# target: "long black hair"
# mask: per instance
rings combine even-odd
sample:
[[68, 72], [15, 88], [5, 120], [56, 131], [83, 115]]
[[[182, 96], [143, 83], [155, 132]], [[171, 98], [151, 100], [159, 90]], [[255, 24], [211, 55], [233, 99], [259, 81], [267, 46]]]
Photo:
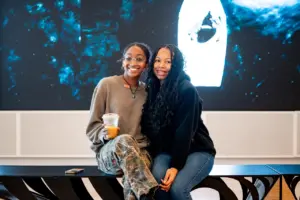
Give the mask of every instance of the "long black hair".
[[[148, 94], [143, 109], [141, 124], [142, 128], [142, 133], [149, 137], [150, 141], [157, 140], [159, 136], [160, 131], [169, 126], [172, 121], [174, 114], [174, 110], [179, 99], [178, 94], [178, 87], [182, 80], [191, 80], [188, 76], [184, 71], [185, 62], [183, 55], [179, 49], [174, 45], [164, 45], [155, 50], [152, 56], [148, 70], [148, 75], [146, 81], [146, 90]], [[161, 83], [154, 73], [154, 65], [156, 57], [160, 49], [165, 48], [170, 49], [171, 57], [171, 68], [166, 79]]]

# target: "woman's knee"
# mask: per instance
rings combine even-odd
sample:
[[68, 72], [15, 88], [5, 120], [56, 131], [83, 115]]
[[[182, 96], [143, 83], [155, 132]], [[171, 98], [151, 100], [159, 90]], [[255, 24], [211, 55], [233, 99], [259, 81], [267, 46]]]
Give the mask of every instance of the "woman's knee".
[[164, 153], [162, 154], [157, 155], [154, 159], [154, 163], [160, 164], [164, 163], [162, 164], [169, 164], [171, 159], [171, 156], [167, 154]]
[[154, 165], [156, 166], [153, 166], [152, 171], [152, 173], [154, 177], [156, 180], [156, 181], [161, 182], [161, 179], [163, 179], [165, 175], [167, 168], [163, 166], [158, 165]]
[[133, 136], [132, 136], [128, 134], [121, 134], [123, 135], [119, 135], [115, 138], [113, 139], [116, 141], [113, 141], [117, 144], [131, 145], [130, 146], [137, 144], [136, 143], [136, 142]]
[[160, 180], [164, 178], [166, 172], [169, 167], [170, 161], [170, 156], [166, 154], [161, 154], [156, 157], [155, 156], [154, 162], [152, 168], [152, 173], [156, 180], [160, 182]]

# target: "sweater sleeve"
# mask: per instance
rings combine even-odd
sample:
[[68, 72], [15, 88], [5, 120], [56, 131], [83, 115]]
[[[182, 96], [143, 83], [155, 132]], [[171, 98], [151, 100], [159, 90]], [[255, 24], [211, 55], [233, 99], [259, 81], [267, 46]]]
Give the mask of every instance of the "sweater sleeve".
[[102, 117], [104, 113], [105, 115], [105, 108], [107, 96], [107, 85], [102, 79], [99, 83], [94, 90], [92, 97], [92, 99], [90, 109], [90, 116], [87, 128], [86, 129], [86, 134], [89, 139], [92, 143], [91, 149], [97, 153], [104, 144], [104, 138], [105, 132]]
[[185, 164], [190, 148], [192, 139], [196, 131], [198, 124], [199, 116], [201, 111], [198, 94], [194, 87], [188, 87], [179, 95], [183, 95], [174, 117], [174, 128], [175, 132], [171, 154], [172, 158], [171, 162], [171, 166], [179, 170], [183, 168]]

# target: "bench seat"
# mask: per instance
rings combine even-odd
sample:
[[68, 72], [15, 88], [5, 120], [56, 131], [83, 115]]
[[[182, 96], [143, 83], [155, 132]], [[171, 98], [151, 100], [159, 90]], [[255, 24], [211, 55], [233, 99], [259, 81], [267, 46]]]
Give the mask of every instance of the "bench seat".
[[[84, 200], [93, 200], [81, 178], [88, 178], [95, 190], [103, 200], [116, 200], [123, 199], [123, 189], [116, 176], [106, 174], [98, 170], [96, 166], [0, 166], [0, 191], [0, 199], [10, 195], [22, 200], [41, 199]], [[273, 186], [276, 181], [280, 178], [281, 174], [270, 165], [215, 165], [212, 170], [209, 176], [192, 190], [196, 190], [199, 188], [211, 188], [218, 191], [222, 200], [237, 200], [235, 193], [229, 188], [223, 180], [224, 177], [236, 180], [241, 184], [243, 195], [243, 199], [247, 199], [251, 196], [253, 200], [264, 198]], [[72, 168], [84, 168], [84, 172], [74, 175], [66, 175], [65, 171]], [[249, 176], [253, 180], [248, 180]], [[32, 190], [27, 189], [30, 187]]]

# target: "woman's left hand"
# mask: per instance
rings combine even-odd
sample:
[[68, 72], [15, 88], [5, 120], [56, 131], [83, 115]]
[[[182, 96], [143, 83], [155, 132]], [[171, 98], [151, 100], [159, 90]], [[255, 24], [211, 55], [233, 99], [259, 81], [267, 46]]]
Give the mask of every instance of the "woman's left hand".
[[165, 175], [164, 179], [160, 180], [162, 181], [162, 184], [160, 184], [161, 189], [167, 192], [168, 192], [171, 187], [171, 186], [175, 179], [178, 172], [179, 171], [175, 168], [171, 168], [167, 170]]

